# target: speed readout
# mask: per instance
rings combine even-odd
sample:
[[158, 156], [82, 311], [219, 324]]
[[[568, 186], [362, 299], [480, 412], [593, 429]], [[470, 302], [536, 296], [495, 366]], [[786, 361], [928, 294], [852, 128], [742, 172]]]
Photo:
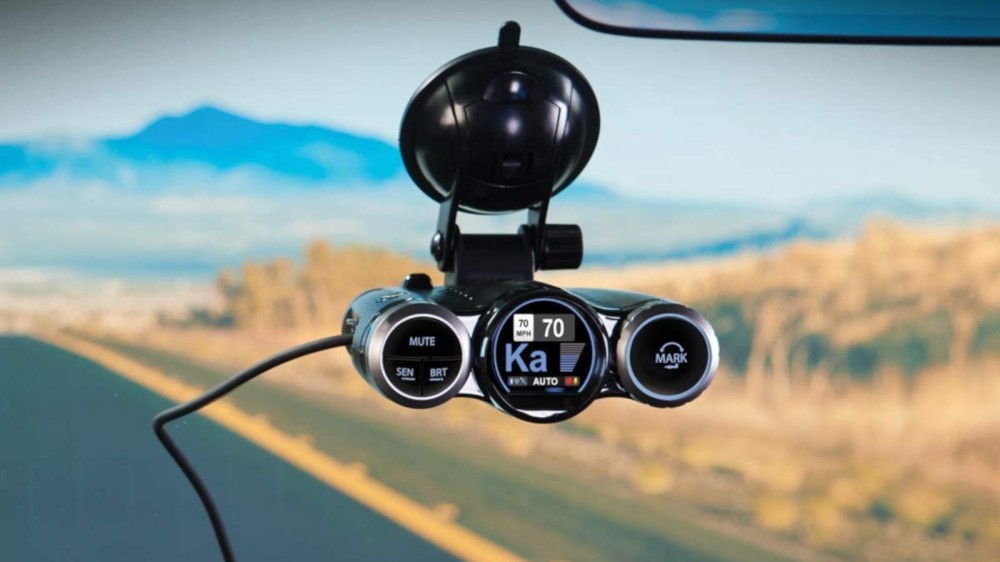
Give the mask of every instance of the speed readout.
[[528, 342], [559, 341], [566, 342], [575, 340], [575, 330], [576, 320], [574, 314], [532, 314], [518, 313], [513, 315], [513, 341], [518, 342]]

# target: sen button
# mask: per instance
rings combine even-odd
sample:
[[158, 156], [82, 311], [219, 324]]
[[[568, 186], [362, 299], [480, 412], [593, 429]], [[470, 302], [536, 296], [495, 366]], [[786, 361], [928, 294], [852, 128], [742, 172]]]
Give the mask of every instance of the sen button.
[[419, 359], [386, 357], [384, 361], [384, 369], [389, 382], [400, 392], [413, 396], [420, 396], [420, 390], [421, 362]]

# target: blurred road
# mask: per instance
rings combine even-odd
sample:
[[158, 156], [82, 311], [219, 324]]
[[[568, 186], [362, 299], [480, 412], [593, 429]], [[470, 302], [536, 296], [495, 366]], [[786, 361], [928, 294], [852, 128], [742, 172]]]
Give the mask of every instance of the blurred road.
[[[207, 517], [185, 478], [156, 440], [149, 425], [153, 416], [171, 403], [89, 361], [45, 343], [22, 337], [0, 337], [0, 559], [16, 561], [210, 561], [220, 559]], [[373, 511], [200, 416], [171, 426], [171, 431], [209, 485], [226, 520], [240, 562], [286, 560], [454, 560], [449, 555]]]

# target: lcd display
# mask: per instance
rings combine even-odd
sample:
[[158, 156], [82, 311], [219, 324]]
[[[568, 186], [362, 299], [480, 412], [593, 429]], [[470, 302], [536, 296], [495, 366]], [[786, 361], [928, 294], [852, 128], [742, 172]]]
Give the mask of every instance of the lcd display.
[[508, 315], [498, 330], [493, 349], [495, 372], [501, 388], [510, 394], [544, 395], [577, 393], [586, 384], [594, 363], [594, 336], [573, 307], [553, 299], [540, 299], [524, 303]]

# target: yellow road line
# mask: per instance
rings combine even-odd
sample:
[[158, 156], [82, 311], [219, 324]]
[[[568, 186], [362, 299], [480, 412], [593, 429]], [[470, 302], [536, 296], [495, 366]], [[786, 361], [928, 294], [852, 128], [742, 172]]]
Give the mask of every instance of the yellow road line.
[[[373, 479], [355, 467], [342, 463], [317, 450], [307, 441], [283, 432], [261, 417], [244, 412], [224, 399], [199, 412], [217, 423], [379, 513], [438, 547], [463, 560], [491, 562], [523, 562], [523, 559], [395, 490]], [[84, 357], [174, 402], [185, 402], [201, 393], [202, 389], [185, 383], [97, 344], [61, 333], [38, 336], [42, 340]]]

